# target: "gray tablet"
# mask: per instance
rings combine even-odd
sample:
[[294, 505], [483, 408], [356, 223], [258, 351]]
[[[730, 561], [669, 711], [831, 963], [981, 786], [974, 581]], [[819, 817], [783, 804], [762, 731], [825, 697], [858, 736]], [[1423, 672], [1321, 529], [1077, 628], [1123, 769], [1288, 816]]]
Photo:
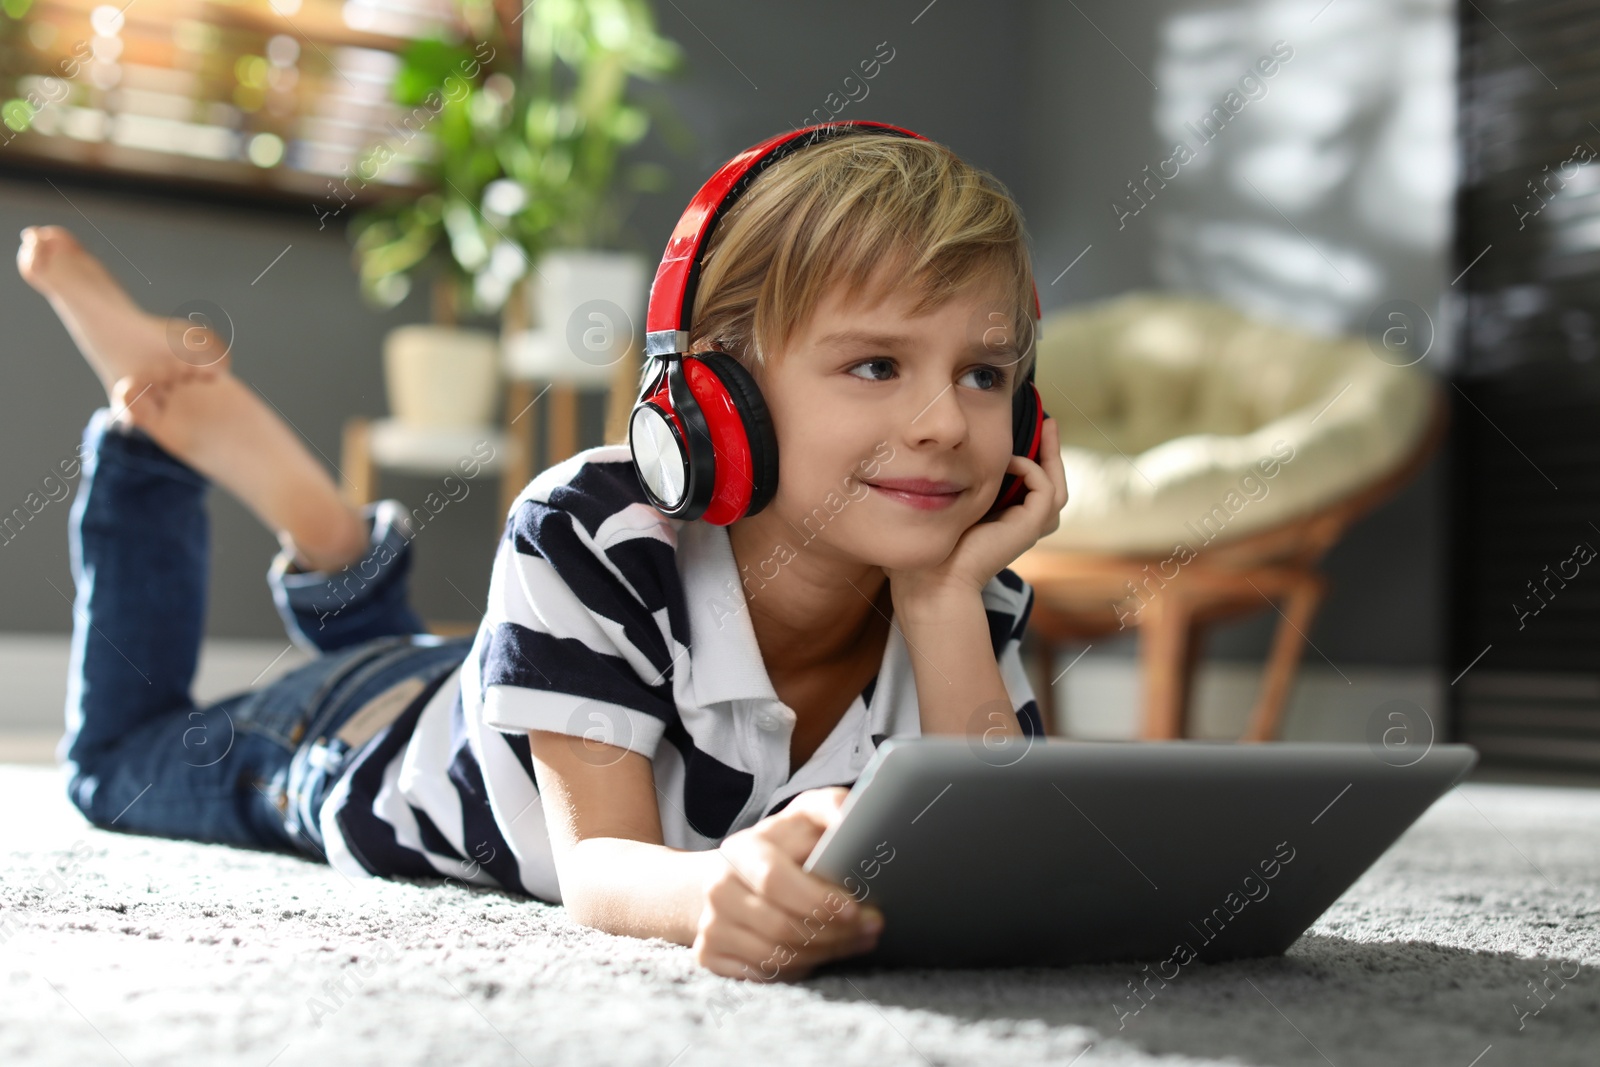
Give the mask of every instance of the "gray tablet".
[[1478, 753], [1468, 744], [1432, 745], [1420, 757], [1357, 743], [1084, 742], [1055, 739], [1022, 740], [1003, 753], [972, 738], [931, 736], [885, 740], [844, 801], [841, 821], [823, 835], [804, 868], [844, 887], [853, 898], [880, 907], [886, 924], [875, 950], [828, 967], [1065, 965], [1089, 961], [1148, 960], [1167, 970], [1189, 962], [1282, 953], [1436, 800], [1472, 769]]

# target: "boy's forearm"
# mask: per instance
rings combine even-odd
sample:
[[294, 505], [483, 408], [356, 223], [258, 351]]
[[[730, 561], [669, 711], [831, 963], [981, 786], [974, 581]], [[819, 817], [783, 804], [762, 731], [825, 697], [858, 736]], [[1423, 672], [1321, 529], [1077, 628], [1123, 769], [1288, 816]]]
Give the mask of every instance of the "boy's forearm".
[[919, 603], [895, 604], [894, 615], [906, 641], [913, 666], [922, 735], [940, 734], [997, 736], [994, 731], [1019, 737], [1023, 734], [993, 652], [987, 618], [980, 591], [962, 592]]
[[694, 942], [704, 901], [704, 884], [716, 869], [727, 862], [718, 850], [690, 851], [623, 838], [593, 837], [578, 842], [566, 859], [561, 880], [563, 902], [576, 921], [610, 933], [645, 938], [658, 937], [687, 947]]

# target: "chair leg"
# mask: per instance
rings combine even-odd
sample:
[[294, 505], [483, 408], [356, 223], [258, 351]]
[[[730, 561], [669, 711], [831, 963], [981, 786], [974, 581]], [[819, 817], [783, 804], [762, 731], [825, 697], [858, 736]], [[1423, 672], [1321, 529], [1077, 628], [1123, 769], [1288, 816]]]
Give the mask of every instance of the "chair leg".
[[628, 423], [637, 394], [640, 390], [641, 366], [641, 350], [637, 344], [632, 344], [616, 365], [606, 404], [605, 443], [628, 443]]
[[1184, 642], [1184, 653], [1180, 668], [1183, 715], [1180, 736], [1188, 736], [1189, 728], [1192, 724], [1190, 712], [1193, 704], [1195, 679], [1201, 652], [1203, 626], [1191, 615], [1188, 622]]
[[1141, 735], [1146, 740], [1178, 739], [1185, 736], [1192, 678], [1194, 627], [1190, 606], [1172, 591], [1165, 591], [1144, 607], [1139, 624], [1141, 672], [1144, 689], [1144, 714]]
[[552, 466], [566, 460], [579, 451], [579, 431], [578, 390], [571, 383], [557, 382], [551, 387], [550, 414], [547, 442], [550, 457], [546, 466]]
[[1285, 706], [1312, 621], [1326, 591], [1326, 579], [1314, 572], [1307, 572], [1294, 582], [1288, 593], [1285, 606], [1277, 628], [1251, 723], [1242, 739], [1248, 741], [1266, 741], [1279, 739]]
[[370, 423], [366, 418], [355, 417], [347, 420], [343, 426], [341, 465], [344, 482], [342, 489], [347, 502], [357, 508], [374, 500], [376, 482], [376, 472], [370, 450]]
[[512, 504], [532, 477], [535, 463], [535, 450], [537, 414], [533, 408], [536, 398], [531, 381], [514, 379], [508, 383], [507, 391], [505, 437], [507, 454], [502, 461], [500, 514], [503, 519], [509, 512]]
[[1055, 646], [1031, 629], [1024, 634], [1022, 650], [1024, 663], [1028, 670], [1046, 736], [1056, 736], [1060, 733], [1055, 696], [1050, 681], [1057, 650]]

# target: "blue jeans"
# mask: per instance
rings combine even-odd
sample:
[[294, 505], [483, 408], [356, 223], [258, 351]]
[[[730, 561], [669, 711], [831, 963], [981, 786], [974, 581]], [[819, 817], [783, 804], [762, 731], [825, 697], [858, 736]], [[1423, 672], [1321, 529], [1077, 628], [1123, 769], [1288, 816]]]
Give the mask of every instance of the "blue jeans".
[[76, 596], [64, 738], [56, 754], [67, 765], [69, 798], [90, 822], [102, 828], [324, 856], [317, 811], [340, 774], [361, 751], [333, 735], [368, 700], [408, 678], [436, 682], [460, 664], [471, 642], [430, 636], [406, 600], [406, 578], [411, 559], [405, 513], [391, 501], [367, 508], [373, 538], [366, 557], [336, 574], [294, 571], [286, 554], [275, 560], [267, 578], [291, 640], [322, 655], [268, 685], [200, 707], [189, 696], [204, 630], [210, 528], [203, 503], [209, 481], [136, 429], [109, 428], [107, 409], [94, 413], [84, 433], [82, 476], [69, 521], [69, 543]]

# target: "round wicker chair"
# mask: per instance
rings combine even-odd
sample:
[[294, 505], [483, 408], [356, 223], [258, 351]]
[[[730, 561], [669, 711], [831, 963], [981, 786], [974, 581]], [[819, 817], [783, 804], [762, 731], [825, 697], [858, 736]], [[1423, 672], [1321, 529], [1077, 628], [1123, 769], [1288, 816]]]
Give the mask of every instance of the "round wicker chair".
[[1275, 740], [1308, 630], [1328, 585], [1316, 564], [1349, 526], [1416, 475], [1443, 437], [1447, 406], [1429, 374], [1381, 360], [1361, 339], [1319, 337], [1257, 321], [1213, 301], [1136, 294], [1050, 316], [1042, 323], [1036, 379], [1046, 408], [1060, 425], [1069, 496], [1059, 528], [1011, 565], [1036, 590], [1027, 643], [1047, 724], [1055, 721], [1050, 672], [1061, 644], [1138, 628], [1143, 692], [1142, 738], [1184, 737], [1198, 645], [1205, 625], [1265, 610], [1277, 610], [1279, 620], [1258, 699], [1244, 740]]

